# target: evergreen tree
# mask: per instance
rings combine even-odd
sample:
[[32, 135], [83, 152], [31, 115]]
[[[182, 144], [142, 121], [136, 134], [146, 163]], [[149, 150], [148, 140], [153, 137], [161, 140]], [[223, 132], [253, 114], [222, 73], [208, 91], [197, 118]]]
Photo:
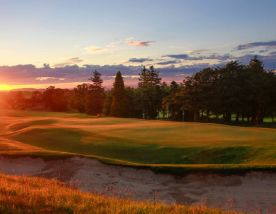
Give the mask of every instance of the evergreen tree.
[[101, 78], [101, 74], [95, 70], [93, 73], [93, 76], [88, 80], [92, 81], [92, 84], [89, 85], [88, 93], [86, 101], [86, 111], [88, 114], [95, 115], [99, 115], [103, 112], [104, 96], [104, 89], [102, 85], [103, 81]]
[[263, 122], [263, 119], [265, 115], [267, 107], [268, 100], [270, 99], [267, 92], [268, 82], [269, 82], [268, 78], [268, 74], [265, 70], [263, 66], [263, 63], [256, 57], [254, 57], [250, 62], [247, 68], [248, 70], [248, 76], [250, 83], [249, 87], [251, 96], [250, 95], [251, 111], [251, 120], [253, 124], [257, 125]]
[[141, 90], [142, 95], [141, 98], [142, 105], [143, 111], [143, 118], [148, 119], [155, 119], [158, 115], [158, 114], [161, 109], [162, 105], [161, 81], [161, 78], [159, 77], [159, 73], [155, 70], [153, 66], [149, 66], [151, 67], [148, 69], [144, 67], [139, 75], [139, 81], [138, 86]]
[[125, 117], [126, 115], [126, 103], [125, 90], [124, 81], [122, 75], [120, 71], [119, 70], [116, 74], [115, 81], [113, 85], [112, 94], [111, 116], [121, 117]]

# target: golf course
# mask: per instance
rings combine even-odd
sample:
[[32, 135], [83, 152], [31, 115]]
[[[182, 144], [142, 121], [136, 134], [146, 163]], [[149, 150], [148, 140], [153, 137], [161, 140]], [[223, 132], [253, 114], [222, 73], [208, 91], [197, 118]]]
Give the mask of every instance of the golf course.
[[24, 154], [56, 157], [70, 155], [74, 155], [95, 158], [106, 163], [144, 167], [172, 169], [215, 169], [219, 170], [234, 169], [276, 169], [276, 130], [272, 128], [244, 127], [206, 123], [172, 122], [166, 121], [102, 117], [92, 117], [84, 114], [68, 113], [61, 113], [29, 112], [8, 110], [1, 113], [1, 153], [13, 155]]

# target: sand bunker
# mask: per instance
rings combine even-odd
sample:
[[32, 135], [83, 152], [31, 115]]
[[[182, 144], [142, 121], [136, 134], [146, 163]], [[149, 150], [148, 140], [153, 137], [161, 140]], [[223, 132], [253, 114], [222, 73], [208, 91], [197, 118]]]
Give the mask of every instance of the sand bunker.
[[276, 213], [276, 173], [260, 173], [262, 172], [249, 173], [243, 176], [239, 175], [224, 176], [208, 174], [210, 175], [191, 174], [179, 177], [163, 174], [156, 174], [149, 170], [137, 169], [126, 167], [106, 165], [96, 160], [76, 157], [66, 159], [50, 160], [44, 160], [40, 158], [20, 157], [16, 158], [0, 157], [0, 171], [8, 174], [21, 175], [41, 176], [49, 178], [55, 178], [65, 182], [70, 185], [84, 191], [129, 198], [140, 200], [162, 201], [168, 203], [195, 204], [201, 204], [228, 209], [234, 209], [246, 211], [252, 213]]

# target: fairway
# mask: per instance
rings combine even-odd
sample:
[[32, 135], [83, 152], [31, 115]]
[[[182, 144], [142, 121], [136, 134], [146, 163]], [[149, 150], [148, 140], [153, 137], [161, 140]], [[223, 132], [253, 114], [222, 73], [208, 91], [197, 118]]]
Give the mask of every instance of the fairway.
[[107, 162], [131, 165], [187, 166], [192, 167], [202, 166], [206, 165], [207, 167], [218, 165], [221, 167], [234, 166], [238, 167], [244, 165], [273, 166], [276, 161], [276, 130], [271, 128], [243, 127], [203, 123], [174, 122], [134, 119], [111, 118], [105, 117], [91, 117], [81, 114], [7, 111], [2, 113], [0, 123], [1, 139], [0, 151], [3, 153], [32, 153], [51, 152], [58, 153], [62, 152], [95, 157], [103, 160]]

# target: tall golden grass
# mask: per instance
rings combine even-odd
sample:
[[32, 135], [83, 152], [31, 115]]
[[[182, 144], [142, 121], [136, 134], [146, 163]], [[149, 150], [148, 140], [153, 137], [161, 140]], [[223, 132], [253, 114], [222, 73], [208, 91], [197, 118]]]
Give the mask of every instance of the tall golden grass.
[[144, 214], [148, 213], [153, 214], [168, 214], [166, 213], [179, 214], [233, 214], [237, 212], [226, 211], [200, 206], [166, 205], [161, 203], [145, 202], [141, 202], [104, 196], [82, 192], [68, 186], [56, 180], [51, 180], [43, 178], [22, 176], [11, 176], [0, 174], [0, 213], [71, 213], [82, 213], [86, 214], [90, 213], [109, 214], [129, 214], [131, 213]]

